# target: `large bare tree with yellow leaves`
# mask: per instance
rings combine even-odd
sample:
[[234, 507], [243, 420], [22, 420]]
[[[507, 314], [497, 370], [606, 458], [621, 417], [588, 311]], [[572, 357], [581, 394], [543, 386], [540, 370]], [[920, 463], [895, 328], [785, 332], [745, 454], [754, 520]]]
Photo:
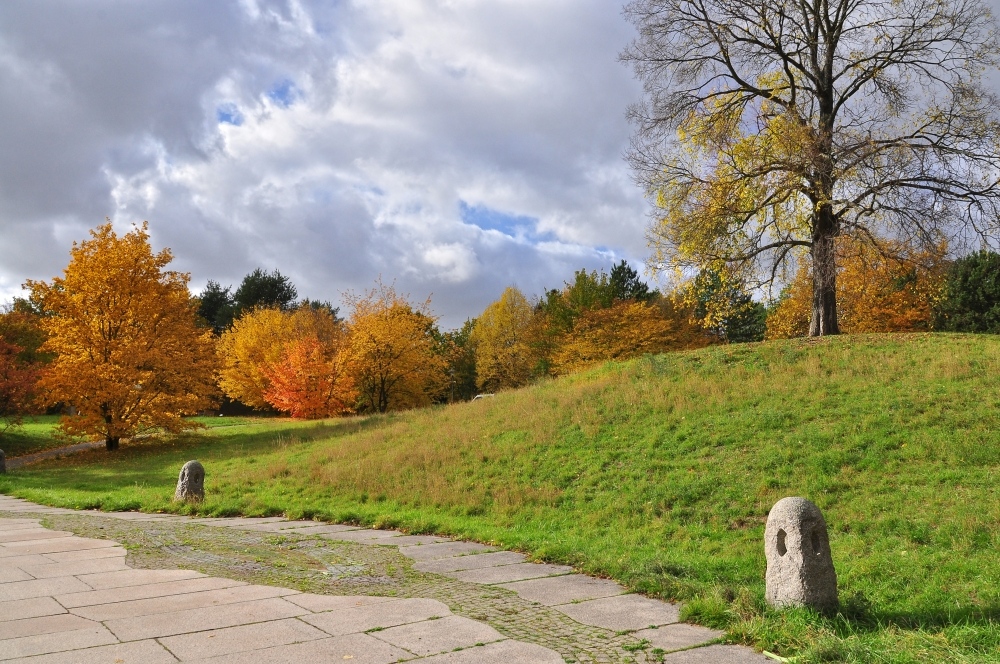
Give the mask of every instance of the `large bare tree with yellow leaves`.
[[46, 313], [41, 323], [48, 337], [41, 350], [56, 354], [40, 382], [48, 401], [72, 407], [77, 414], [63, 417], [59, 426], [70, 436], [102, 436], [109, 451], [118, 449], [121, 439], [156, 430], [175, 432], [196, 426], [182, 417], [206, 407], [213, 390], [214, 353], [211, 332], [196, 327], [196, 305], [188, 291], [189, 274], [166, 270], [173, 257], [168, 248], [153, 254], [146, 223], [119, 237], [109, 222], [91, 231], [91, 239], [73, 245], [70, 262], [62, 275], [49, 283], [32, 281], [25, 283]]
[[629, 157], [639, 179], [656, 202], [656, 219], [648, 232], [656, 266], [666, 268], [728, 270], [772, 281], [788, 257], [810, 253], [812, 268], [811, 336], [838, 334], [835, 238], [846, 231], [887, 253], [892, 247], [878, 238], [932, 248], [951, 235], [997, 238], [1000, 214], [1000, 125], [997, 120], [998, 99], [984, 88], [983, 73], [997, 66], [998, 44], [994, 18], [981, 0], [635, 0], [624, 10], [640, 34], [622, 56], [645, 86], [645, 99], [630, 110], [636, 130]]

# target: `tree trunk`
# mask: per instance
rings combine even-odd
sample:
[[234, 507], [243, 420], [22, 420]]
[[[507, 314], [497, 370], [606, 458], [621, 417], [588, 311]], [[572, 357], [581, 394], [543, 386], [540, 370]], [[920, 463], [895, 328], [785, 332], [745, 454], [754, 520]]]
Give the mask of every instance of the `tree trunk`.
[[840, 333], [838, 321], [836, 301], [836, 278], [835, 235], [829, 232], [819, 232], [814, 236], [812, 249], [813, 271], [813, 293], [812, 314], [809, 332], [810, 337], [818, 336], [835, 335]]
[[106, 436], [106, 451], [115, 451], [119, 449], [120, 438], [116, 436]]

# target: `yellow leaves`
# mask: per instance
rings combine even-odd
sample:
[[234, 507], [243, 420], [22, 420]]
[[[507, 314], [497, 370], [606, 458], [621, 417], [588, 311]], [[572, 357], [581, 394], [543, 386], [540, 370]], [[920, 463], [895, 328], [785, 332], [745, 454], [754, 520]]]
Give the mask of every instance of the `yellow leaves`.
[[[946, 265], [941, 258], [947, 249], [943, 243], [931, 251], [919, 250], [898, 241], [880, 240], [883, 252], [867, 241], [845, 236], [838, 239], [837, 305], [841, 330], [846, 333], [908, 332], [929, 330], [933, 306], [939, 297], [944, 281]], [[805, 336], [808, 332], [812, 308], [812, 277], [809, 263], [803, 263], [789, 286], [786, 297], [767, 320], [766, 339]]]
[[531, 380], [535, 359], [528, 339], [534, 314], [531, 306], [521, 291], [514, 286], [506, 288], [498, 300], [490, 304], [476, 320], [472, 333], [471, 340], [475, 347], [476, 365], [479, 386], [490, 391], [522, 386]]
[[444, 390], [446, 383], [446, 360], [438, 351], [434, 337], [434, 320], [427, 312], [429, 299], [418, 310], [403, 296], [395, 292], [394, 288], [379, 282], [375, 288], [362, 295], [351, 294], [346, 297], [350, 309], [348, 355], [355, 383], [359, 392], [360, 408], [378, 412], [427, 405]]
[[552, 358], [553, 368], [560, 374], [579, 370], [604, 361], [625, 359], [638, 356], [707, 345], [707, 340], [698, 328], [691, 323], [685, 307], [672, 300], [665, 300], [661, 306], [630, 300], [618, 302], [608, 308], [587, 310], [576, 319], [573, 329], [562, 338]]
[[48, 339], [40, 350], [56, 354], [41, 383], [49, 402], [74, 406], [80, 414], [62, 421], [61, 426], [68, 435], [103, 435], [111, 448], [120, 439], [154, 427], [174, 431], [193, 426], [180, 417], [206, 407], [214, 387], [211, 380], [214, 363], [211, 334], [195, 327], [195, 308], [187, 290], [188, 275], [164, 270], [173, 258], [168, 249], [152, 254], [146, 224], [118, 238], [109, 222], [91, 231], [91, 239], [74, 245], [63, 277], [54, 278], [51, 283], [29, 281], [25, 284], [49, 314], [41, 320]]

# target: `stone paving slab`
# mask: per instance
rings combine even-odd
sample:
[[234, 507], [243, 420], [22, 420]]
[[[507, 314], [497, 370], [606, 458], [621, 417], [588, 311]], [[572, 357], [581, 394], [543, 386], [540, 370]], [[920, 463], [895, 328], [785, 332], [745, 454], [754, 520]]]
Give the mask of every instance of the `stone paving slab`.
[[573, 568], [568, 566], [531, 563], [518, 564], [442, 573], [444, 575], [464, 581], [483, 584], [498, 584], [552, 576], [568, 574], [573, 572]]
[[552, 577], [502, 584], [500, 586], [514, 591], [524, 598], [548, 606], [553, 606], [623, 594], [627, 591], [623, 587], [610, 580], [593, 578], [578, 574]]
[[10, 621], [66, 613], [66, 609], [51, 597], [44, 596], [25, 599], [0, 602], [0, 622]]
[[10, 639], [0, 639], [0, 661], [8, 660], [55, 652], [61, 652], [111, 644], [116, 642], [115, 636], [107, 629], [99, 624], [85, 629]]
[[326, 632], [332, 636], [337, 636], [380, 628], [384, 629], [408, 623], [418, 622], [450, 615], [450, 611], [447, 606], [438, 601], [430, 599], [400, 599], [374, 605], [348, 609], [341, 611], [301, 616], [302, 620]]
[[106, 590], [90, 591], [54, 596], [59, 604], [69, 609], [113, 603], [118, 604], [125, 602], [169, 596], [175, 596], [248, 585], [243, 582], [215, 577], [202, 577], [186, 580], [110, 589]]
[[104, 624], [120, 641], [128, 641], [169, 636], [186, 633], [283, 619], [302, 615], [309, 612], [278, 597], [248, 602], [191, 609], [180, 611], [143, 616], [107, 620]]
[[128, 569], [123, 556], [108, 557], [69, 562], [49, 562], [44, 564], [20, 565], [20, 569], [37, 579], [114, 572]]
[[40, 554], [107, 548], [115, 546], [115, 544], [106, 540], [75, 537], [59, 537], [52, 539], [36, 540], [25, 542], [16, 542], [0, 544], [0, 558], [11, 556], [35, 553]]
[[450, 557], [470, 555], [496, 551], [495, 548], [472, 542], [444, 542], [446, 543], [400, 547], [400, 553], [418, 561], [424, 561]]
[[312, 612], [317, 613], [332, 611], [341, 611], [347, 609], [374, 605], [390, 601], [394, 601], [398, 598], [373, 596], [345, 596], [319, 595], [308, 593], [286, 596], [285, 599]]
[[114, 601], [71, 609], [75, 613], [90, 619], [102, 621], [180, 612], [189, 610], [244, 603], [275, 598], [297, 592], [291, 590], [272, 587], [243, 585], [230, 588], [168, 595], [130, 601]]
[[548, 649], [540, 646], [509, 640], [477, 647], [468, 648], [458, 652], [453, 652], [434, 656], [421, 660], [421, 664], [513, 664], [561, 664], [565, 661], [562, 657]]
[[66, 652], [30, 657], [22, 660], [25, 664], [175, 664], [177, 660], [165, 649], [153, 640], [93, 647]]
[[416, 562], [413, 567], [419, 571], [441, 574], [458, 571], [523, 563], [527, 561], [527, 557], [520, 553], [504, 551], [493, 552], [442, 558]]
[[41, 554], [45, 558], [54, 562], [67, 562], [117, 557], [124, 557], [128, 554], [125, 549], [119, 546], [113, 546], [104, 548], [90, 549], [79, 551], [71, 551]]
[[60, 531], [51, 531], [37, 527], [27, 529], [11, 530], [0, 532], [0, 543], [5, 543], [36, 540], [45, 540], [63, 537], [69, 537], [73, 535], [72, 533]]
[[48, 596], [63, 592], [78, 592], [92, 589], [86, 584], [73, 577], [63, 577], [61, 578], [36, 580], [15, 582], [0, 584], [0, 602]]
[[667, 664], [774, 664], [774, 660], [757, 653], [750, 649], [738, 646], [724, 645], [713, 645], [707, 647], [688, 650], [666, 655], [663, 662]]
[[397, 531], [389, 531], [365, 529], [356, 529], [354, 530], [324, 533], [320, 535], [325, 539], [340, 541], [363, 542], [375, 540], [392, 539], [402, 535]]
[[124, 569], [118, 571], [76, 575], [79, 579], [95, 590], [102, 590], [139, 585], [145, 585], [197, 578], [205, 575], [189, 570], [158, 570]]
[[693, 647], [722, 637], [724, 632], [713, 630], [698, 626], [681, 623], [676, 623], [661, 627], [636, 631], [634, 635], [637, 639], [649, 641], [651, 646], [668, 652]]
[[285, 619], [263, 623], [203, 631], [158, 639], [172, 654], [182, 661], [186, 661], [252, 651], [320, 639], [329, 637], [326, 633], [299, 620], [293, 619]]
[[36, 578], [24, 572], [21, 568], [11, 566], [0, 568], [0, 583], [6, 583], [18, 581], [27, 581]]
[[654, 600], [633, 594], [625, 594], [575, 603], [564, 604], [554, 607], [580, 623], [603, 627], [617, 631], [626, 630], [637, 630], [679, 622], [679, 611], [677, 606]]
[[476, 621], [457, 616], [449, 616], [435, 620], [428, 620], [387, 629], [371, 634], [376, 638], [420, 656], [426, 656], [487, 643], [503, 640], [504, 636], [492, 627]]
[[9, 639], [85, 629], [96, 626], [95, 622], [67, 613], [62, 614], [8, 621], [3, 623], [0, 635], [4, 639]]
[[228, 655], [199, 661], [209, 664], [247, 664], [251, 661], [256, 664], [298, 664], [334, 662], [342, 663], [347, 660], [352, 664], [389, 664], [414, 658], [412, 654], [366, 634], [352, 634], [344, 636], [254, 651], [252, 661], [246, 653]]

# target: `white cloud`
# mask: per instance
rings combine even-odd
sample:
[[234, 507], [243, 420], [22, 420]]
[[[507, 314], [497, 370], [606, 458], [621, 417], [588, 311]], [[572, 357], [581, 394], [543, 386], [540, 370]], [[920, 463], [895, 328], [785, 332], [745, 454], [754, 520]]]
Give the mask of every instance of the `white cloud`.
[[[530, 293], [558, 285], [580, 267], [608, 266], [616, 258], [642, 259], [645, 205], [621, 158], [628, 134], [623, 111], [640, 91], [615, 56], [632, 35], [613, 3], [602, 0], [361, 0], [348, 4], [243, 0], [229, 4], [163, 0], [141, 4], [108, 0], [55, 15], [28, 1], [0, 4], [0, 298], [25, 278], [47, 278], [58, 272], [68, 257], [67, 227], [80, 239], [107, 214], [122, 224], [149, 218], [155, 243], [172, 247], [179, 268], [191, 272], [196, 287], [211, 279], [232, 284], [255, 267], [277, 268], [291, 277], [305, 297], [338, 300], [340, 291], [367, 288], [379, 274], [417, 297], [434, 291], [434, 308], [450, 327], [477, 313], [512, 281]], [[462, 204], [536, 222], [531, 236], [480, 228], [462, 218]], [[2, 180], [14, 172], [23, 186]]]

